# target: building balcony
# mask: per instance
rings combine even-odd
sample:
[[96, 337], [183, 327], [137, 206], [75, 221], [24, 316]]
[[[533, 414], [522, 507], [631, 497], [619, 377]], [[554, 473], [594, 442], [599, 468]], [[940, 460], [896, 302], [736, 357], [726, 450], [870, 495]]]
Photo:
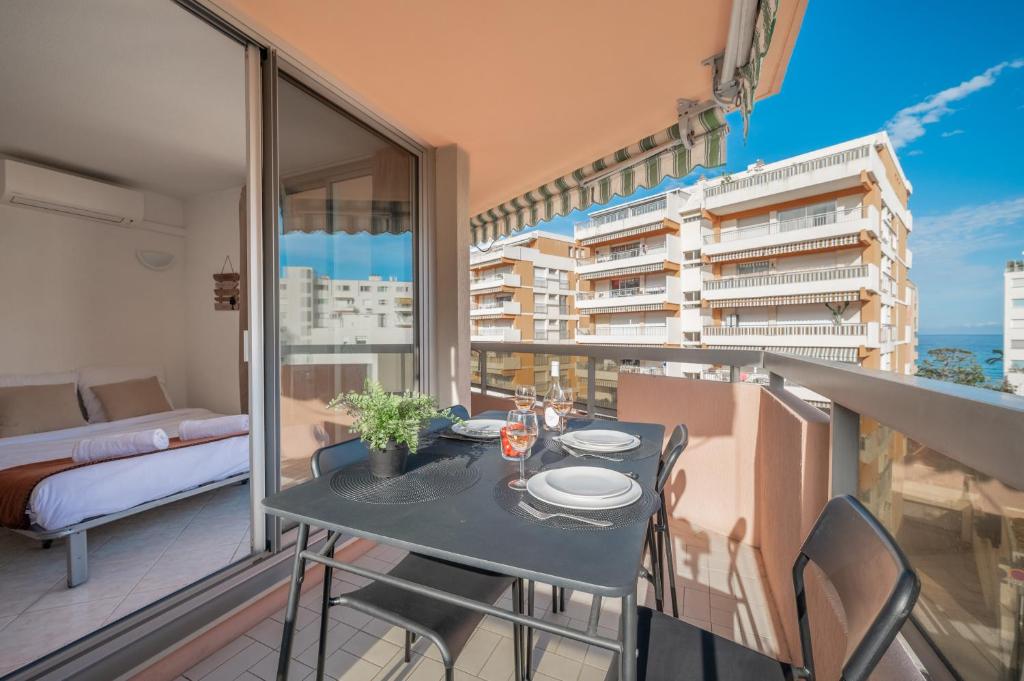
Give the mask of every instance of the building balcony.
[[665, 214], [670, 208], [667, 197], [663, 196], [656, 199], [635, 203], [596, 213], [588, 220], [576, 223], [574, 227], [574, 237], [584, 245], [589, 245], [622, 238], [630, 235], [658, 231], [668, 228], [678, 230], [679, 225], [671, 220], [666, 220], [671, 225], [666, 225]]
[[863, 182], [862, 172], [871, 171], [877, 174], [884, 172], [870, 144], [855, 147], [775, 167], [770, 166], [742, 173], [740, 177], [726, 181], [720, 181], [704, 189], [705, 209], [716, 214], [727, 214], [750, 210], [787, 201], [811, 197], [825, 193], [860, 186]]
[[581, 314], [596, 313], [613, 309], [633, 307], [642, 307], [642, 309], [666, 309], [667, 305], [674, 309], [678, 309], [679, 287], [679, 280], [671, 277], [666, 286], [645, 286], [586, 292], [580, 292], [576, 294], [576, 308]]
[[864, 245], [878, 235], [878, 212], [874, 207], [869, 207], [867, 216], [862, 215], [862, 208], [846, 211], [842, 210], [790, 220], [766, 222], [762, 224], [716, 232], [705, 236], [702, 255], [705, 262], [713, 263], [801, 253]]
[[591, 280], [619, 276], [636, 273], [646, 273], [670, 271], [679, 272], [681, 255], [678, 249], [671, 246], [678, 245], [678, 239], [671, 237], [669, 247], [647, 248], [641, 247], [607, 253], [579, 260], [577, 267], [577, 274], [580, 279]]
[[515, 288], [521, 285], [520, 274], [504, 273], [479, 278], [471, 279], [470, 286], [470, 291], [474, 293], [482, 292], [487, 290], [498, 289], [505, 287]]
[[[583, 344], [619, 344], [642, 345], [662, 345], [670, 343], [678, 344], [679, 335], [678, 330], [678, 324], [641, 324], [631, 325], [600, 325], [589, 328], [577, 328], [576, 335], [576, 342]], [[677, 332], [673, 334], [674, 328]]]
[[505, 302], [490, 303], [471, 306], [470, 317], [514, 316], [519, 314], [521, 306], [519, 302], [511, 301], [503, 301]]
[[471, 340], [483, 342], [519, 342], [521, 339], [521, 333], [519, 329], [511, 327], [479, 327], [471, 331]]
[[831, 346], [840, 347], [878, 347], [880, 342], [879, 325], [875, 323], [847, 323], [839, 324], [824, 323], [820, 324], [715, 326], [704, 326], [702, 333], [702, 342], [709, 347], [742, 345], [759, 346], [782, 346], [805, 347]]
[[877, 266], [870, 264], [794, 271], [734, 276], [703, 281], [702, 299], [708, 301], [731, 299], [753, 299], [780, 296], [795, 296], [815, 294], [826, 294], [838, 291], [856, 291], [879, 292], [879, 276]]

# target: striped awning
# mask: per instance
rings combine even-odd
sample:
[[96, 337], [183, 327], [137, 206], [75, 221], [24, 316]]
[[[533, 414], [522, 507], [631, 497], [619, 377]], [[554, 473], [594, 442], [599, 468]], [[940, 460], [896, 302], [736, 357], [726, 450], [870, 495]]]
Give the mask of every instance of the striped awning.
[[748, 133], [750, 116], [754, 106], [754, 97], [760, 77], [762, 63], [768, 52], [774, 31], [778, 10], [779, 0], [759, 0], [748, 63], [738, 69], [739, 90], [738, 95], [738, 104], [743, 120], [745, 138]]
[[712, 263], [754, 258], [768, 257], [778, 255], [859, 245], [861, 242], [858, 233], [850, 235], [792, 243], [710, 255], [705, 256], [707, 262]]
[[806, 294], [800, 294], [746, 298], [711, 300], [707, 301], [710, 308], [716, 309], [723, 308], [809, 304], [839, 302], [854, 302], [860, 300], [860, 291], [848, 291], [846, 292], [837, 292]]
[[832, 361], [856, 363], [858, 359], [858, 349], [850, 347], [780, 346], [750, 345], [714, 345], [713, 349], [732, 350], [743, 350], [764, 351], [797, 355]]
[[655, 186], [667, 177], [679, 178], [687, 175], [696, 165], [711, 168], [724, 164], [726, 149], [725, 139], [728, 129], [721, 108], [713, 107], [692, 115], [681, 116], [679, 122], [659, 132], [528, 192], [472, 217], [470, 222], [474, 245], [485, 245], [511, 233], [578, 209], [585, 209], [594, 203], [605, 203], [615, 196], [631, 194], [638, 189]]
[[583, 246], [587, 246], [608, 241], [622, 239], [642, 234], [664, 230], [678, 230], [679, 224], [666, 218], [654, 222], [603, 233], [599, 235], [586, 238], [581, 238], [578, 243]]
[[578, 273], [577, 278], [583, 280], [589, 280], [652, 272], [659, 272], [665, 269], [665, 262], [659, 262], [650, 264], [624, 267], [587, 273]]

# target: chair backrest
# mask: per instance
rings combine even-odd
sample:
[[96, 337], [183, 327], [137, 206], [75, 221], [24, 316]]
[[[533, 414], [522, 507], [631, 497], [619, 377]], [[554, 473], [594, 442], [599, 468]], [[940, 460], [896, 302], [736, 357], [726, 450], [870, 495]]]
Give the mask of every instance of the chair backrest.
[[841, 605], [847, 634], [845, 654], [842, 660], [842, 681], [866, 681], [911, 612], [920, 590], [920, 582], [904, 554], [888, 531], [853, 496], [839, 496], [828, 502], [804, 542], [793, 568], [801, 644], [805, 666], [814, 680], [814, 661], [804, 576], [807, 563], [814, 563], [837, 595]]
[[688, 428], [684, 425], [676, 425], [663, 452], [659, 467], [658, 475], [656, 483], [656, 491], [661, 495], [670, 478], [672, 470], [679, 457], [685, 449], [688, 443]]
[[[317, 450], [311, 458], [311, 467], [314, 478], [317, 478], [324, 474], [355, 462], [365, 457], [368, 449], [360, 439], [356, 438], [344, 442], [326, 446]], [[469, 412], [464, 405], [455, 405], [450, 408], [452, 415], [464, 420], [469, 418]], [[447, 426], [448, 421], [440, 419], [432, 422], [426, 430], [430, 431], [437, 430]]]

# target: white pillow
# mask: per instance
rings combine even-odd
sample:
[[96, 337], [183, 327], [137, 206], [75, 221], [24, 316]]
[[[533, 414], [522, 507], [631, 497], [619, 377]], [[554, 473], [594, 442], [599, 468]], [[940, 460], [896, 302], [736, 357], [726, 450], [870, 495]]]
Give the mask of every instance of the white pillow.
[[74, 383], [78, 384], [78, 372], [74, 371], [62, 372], [31, 374], [14, 374], [0, 375], [0, 387], [13, 387], [31, 385], [48, 385]]
[[108, 420], [99, 399], [91, 388], [96, 386], [155, 376], [157, 377], [168, 403], [174, 408], [167, 391], [162, 370], [158, 367], [107, 367], [99, 366], [82, 368], [78, 372], [78, 380], [79, 388], [87, 414], [89, 423], [100, 423]]

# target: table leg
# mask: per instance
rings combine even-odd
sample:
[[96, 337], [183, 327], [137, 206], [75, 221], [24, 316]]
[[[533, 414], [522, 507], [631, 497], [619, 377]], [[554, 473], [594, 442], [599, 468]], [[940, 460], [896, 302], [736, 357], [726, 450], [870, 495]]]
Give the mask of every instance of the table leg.
[[277, 681], [287, 681], [291, 651], [295, 630], [297, 613], [301, 591], [301, 587], [305, 571], [305, 561], [301, 556], [308, 546], [309, 526], [301, 523], [298, 528], [298, 536], [296, 544], [293, 570], [284, 620], [277, 675]]
[[[522, 643], [521, 639], [522, 627], [517, 623], [513, 623], [514, 657], [514, 681], [523, 681], [522, 666], [523, 661], [522, 652]], [[513, 580], [512, 589], [512, 600], [513, 610], [515, 614], [522, 614], [521, 582], [518, 578]]]
[[[532, 680], [532, 660], [533, 638], [533, 629], [527, 626], [525, 657], [525, 674], [527, 681]], [[530, 617], [534, 617], [535, 599], [535, 584], [531, 579], [528, 583], [527, 613]]]
[[637, 627], [638, 621], [637, 598], [636, 591], [622, 598], [622, 613], [620, 619], [620, 637], [623, 647], [623, 653], [619, 659], [620, 673], [619, 677], [620, 681], [636, 681], [637, 673]]

